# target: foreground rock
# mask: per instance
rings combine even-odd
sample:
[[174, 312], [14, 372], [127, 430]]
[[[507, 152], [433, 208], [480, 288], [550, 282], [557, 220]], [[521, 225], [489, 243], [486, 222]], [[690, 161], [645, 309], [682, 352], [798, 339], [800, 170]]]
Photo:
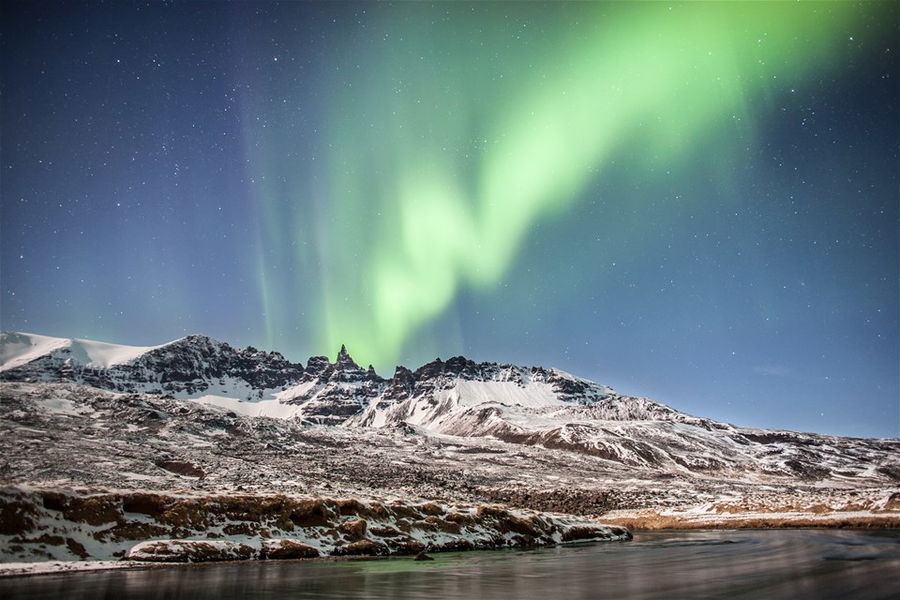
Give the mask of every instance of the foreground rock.
[[363, 556], [414, 555], [424, 552], [539, 546], [578, 541], [631, 539], [627, 529], [556, 514], [512, 510], [496, 505], [455, 505], [372, 500], [305, 498], [276, 495], [181, 496], [148, 492], [80, 492], [49, 489], [5, 488], [0, 491], [0, 555], [5, 561], [127, 559], [150, 562], [202, 562], [232, 560], [314, 558], [320, 556]]

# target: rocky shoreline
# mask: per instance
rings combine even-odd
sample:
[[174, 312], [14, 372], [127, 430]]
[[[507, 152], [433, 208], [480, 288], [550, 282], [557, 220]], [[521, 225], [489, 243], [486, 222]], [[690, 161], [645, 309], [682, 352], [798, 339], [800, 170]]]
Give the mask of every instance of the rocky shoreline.
[[295, 497], [279, 494], [177, 495], [146, 491], [99, 491], [7, 487], [0, 490], [0, 554], [4, 561], [77, 560], [83, 561], [124, 559], [146, 562], [206, 562], [227, 560], [315, 558], [319, 557], [413, 555], [423, 552], [529, 547], [581, 541], [611, 541], [631, 539], [627, 529], [572, 516], [510, 509], [500, 505]]
[[511, 508], [505, 505], [340, 498], [322, 498], [256, 493], [189, 494], [139, 490], [113, 490], [10, 486], [0, 489], [0, 576], [22, 576], [73, 571], [155, 567], [174, 564], [258, 560], [347, 560], [454, 551], [536, 547], [577, 542], [630, 540], [633, 532], [669, 529], [880, 528], [900, 528], [900, 493], [892, 494], [879, 504], [829, 506], [825, 504], [770, 506], [722, 502], [674, 509], [613, 510], [594, 518]]

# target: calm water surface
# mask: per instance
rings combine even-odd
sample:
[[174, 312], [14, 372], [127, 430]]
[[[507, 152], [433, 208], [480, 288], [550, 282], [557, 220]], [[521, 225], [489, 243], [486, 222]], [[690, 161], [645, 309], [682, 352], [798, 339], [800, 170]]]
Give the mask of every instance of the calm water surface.
[[262, 598], [407, 599], [556, 599], [635, 598], [642, 599], [721, 598], [900, 599], [900, 531], [777, 530], [773, 531], [674, 531], [637, 534], [632, 542], [602, 543], [523, 551], [501, 551], [436, 554], [434, 562], [415, 562], [408, 558], [339, 562], [255, 562], [54, 575], [0, 579], [0, 598], [216, 599]]

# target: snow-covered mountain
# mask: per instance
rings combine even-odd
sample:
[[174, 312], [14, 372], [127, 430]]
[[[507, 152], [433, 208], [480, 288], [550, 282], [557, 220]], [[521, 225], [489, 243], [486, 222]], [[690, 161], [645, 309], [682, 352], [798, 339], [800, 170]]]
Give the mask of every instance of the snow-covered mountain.
[[462, 357], [433, 361], [413, 371], [399, 365], [389, 380], [355, 363], [343, 346], [334, 362], [323, 356], [309, 358], [306, 365], [288, 362], [280, 353], [236, 348], [203, 336], [190, 336], [155, 347], [118, 346], [95, 341], [54, 338], [24, 333], [3, 333], [0, 339], [0, 376], [4, 381], [73, 384], [122, 393], [164, 396], [245, 417], [278, 417], [312, 425], [337, 426], [347, 430], [397, 430], [425, 435], [491, 439], [508, 443], [573, 452], [623, 466], [713, 477], [747, 477], [900, 481], [900, 443], [896, 440], [870, 440], [742, 428], [683, 413], [648, 399], [621, 395], [614, 390], [556, 369], [475, 362]]
[[219, 394], [240, 399], [259, 399], [303, 378], [304, 367], [300, 364], [289, 363], [280, 353], [259, 351], [251, 347], [239, 350], [205, 336], [191, 335], [159, 346], [145, 347], [117, 345], [81, 339], [56, 338], [27, 333], [4, 333], [0, 334], [0, 370], [3, 380], [37, 382], [71, 382], [119, 392], [140, 392], [188, 398], [211, 394]]

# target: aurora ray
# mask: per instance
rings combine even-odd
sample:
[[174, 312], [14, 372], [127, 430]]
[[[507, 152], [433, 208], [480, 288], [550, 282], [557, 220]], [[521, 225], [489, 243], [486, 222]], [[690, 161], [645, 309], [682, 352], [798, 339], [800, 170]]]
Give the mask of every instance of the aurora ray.
[[[325, 167], [316, 171], [325, 188], [313, 191], [282, 161], [256, 161], [279, 167], [268, 178], [288, 177], [284, 192], [319, 196], [315, 227], [310, 227], [308, 212], [293, 219], [293, 238], [317, 237], [319, 270], [310, 274], [322, 292], [317, 307], [306, 313], [319, 348], [330, 349], [346, 343], [359, 358], [391, 365], [412, 334], [445, 311], [463, 285], [486, 292], [509, 267], [532, 227], [579, 202], [588, 183], [604, 176], [619, 156], [643, 166], [647, 177], [659, 168], [675, 168], [684, 156], [729, 152], [737, 127], [753, 134], [751, 103], [765, 102], [778, 79], [789, 78], [794, 84], [826, 67], [855, 14], [847, 4], [804, 6], [755, 2], [751, 4], [627, 5], [577, 5], [558, 10], [527, 6], [545, 16], [544, 27], [521, 54], [509, 47], [512, 32], [503, 28], [499, 12], [452, 10], [438, 27], [428, 11], [405, 10], [402, 23], [391, 10], [382, 15], [385, 38], [401, 42], [363, 50], [358, 46], [338, 53], [337, 74], [349, 70], [359, 75], [336, 78], [328, 94]], [[283, 244], [283, 206], [292, 199], [276, 195], [264, 200], [265, 239]], [[265, 140], [270, 149], [286, 144], [278, 131]], [[270, 297], [264, 268], [260, 270], [262, 296]], [[293, 320], [268, 308], [269, 318]], [[480, 60], [502, 54], [501, 62]]]

